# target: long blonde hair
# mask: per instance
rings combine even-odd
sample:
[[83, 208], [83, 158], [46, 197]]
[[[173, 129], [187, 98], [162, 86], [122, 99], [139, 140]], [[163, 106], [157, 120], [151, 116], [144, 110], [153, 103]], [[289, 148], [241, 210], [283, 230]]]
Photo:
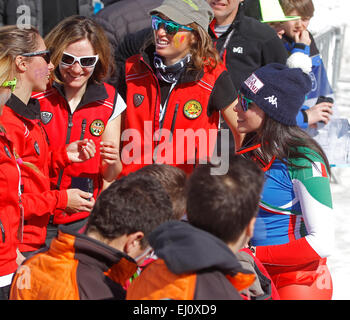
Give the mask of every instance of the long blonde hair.
[[9, 80], [13, 80], [16, 75], [16, 71], [15, 60], [18, 55], [35, 51], [37, 47], [37, 41], [39, 34], [38, 30], [33, 27], [26, 29], [21, 29], [14, 25], [11, 25], [0, 27], [0, 85]]

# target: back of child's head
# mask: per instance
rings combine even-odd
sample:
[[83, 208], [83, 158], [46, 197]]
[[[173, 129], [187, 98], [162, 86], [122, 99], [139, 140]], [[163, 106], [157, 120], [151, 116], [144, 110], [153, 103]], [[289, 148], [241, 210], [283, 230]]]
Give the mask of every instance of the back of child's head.
[[208, 164], [197, 167], [189, 178], [186, 190], [187, 196], [187, 206], [186, 211], [189, 222], [196, 227], [206, 231], [214, 235], [226, 243], [233, 243], [237, 241], [242, 233], [249, 223], [257, 214], [260, 197], [264, 181], [264, 174], [253, 161], [245, 159], [241, 156], [235, 155], [230, 160], [228, 172], [224, 175], [211, 175], [211, 169], [214, 165]]
[[148, 245], [147, 237], [156, 227], [172, 218], [172, 204], [165, 190], [159, 187], [159, 182], [153, 176], [146, 176], [130, 175], [114, 182], [105, 190], [99, 196], [89, 217], [86, 233], [92, 232], [96, 232], [105, 239], [112, 240], [121, 236], [141, 231], [145, 234], [141, 243], [144, 248]]
[[180, 220], [185, 213], [186, 201], [185, 191], [186, 177], [186, 173], [182, 170], [176, 167], [170, 165], [164, 164], [152, 164], [144, 167], [131, 174], [140, 175], [149, 175], [155, 177], [159, 181], [160, 185], [164, 188], [171, 200], [173, 209], [173, 219]]

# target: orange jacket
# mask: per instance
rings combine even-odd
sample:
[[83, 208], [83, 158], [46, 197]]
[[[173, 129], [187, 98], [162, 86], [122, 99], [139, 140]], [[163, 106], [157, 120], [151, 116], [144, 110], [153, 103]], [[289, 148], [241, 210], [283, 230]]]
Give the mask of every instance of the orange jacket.
[[131, 284], [127, 289], [127, 300], [158, 300], [162, 299], [181, 300], [242, 300], [239, 291], [247, 288], [255, 281], [255, 275], [243, 269], [235, 256], [224, 242], [210, 234], [194, 227], [184, 222], [173, 221], [162, 224], [150, 235], [149, 241], [159, 259], [149, 264]]
[[15, 300], [86, 300], [109, 299], [125, 299], [125, 291], [122, 287], [128, 278], [132, 276], [137, 269], [137, 265], [135, 261], [124, 253], [93, 239], [81, 234], [65, 233], [64, 228], [60, 228], [58, 238], [54, 238], [48, 250], [37, 254], [26, 260], [21, 266], [16, 273], [13, 280], [10, 295], [10, 299]]

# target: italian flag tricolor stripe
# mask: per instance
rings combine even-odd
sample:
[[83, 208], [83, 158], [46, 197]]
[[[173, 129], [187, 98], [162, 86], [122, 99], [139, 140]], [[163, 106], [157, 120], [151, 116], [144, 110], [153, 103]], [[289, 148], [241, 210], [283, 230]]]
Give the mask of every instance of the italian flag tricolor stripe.
[[324, 164], [320, 162], [316, 162], [312, 164], [312, 169], [313, 175], [311, 176], [316, 177], [328, 177], [327, 171], [326, 168]]

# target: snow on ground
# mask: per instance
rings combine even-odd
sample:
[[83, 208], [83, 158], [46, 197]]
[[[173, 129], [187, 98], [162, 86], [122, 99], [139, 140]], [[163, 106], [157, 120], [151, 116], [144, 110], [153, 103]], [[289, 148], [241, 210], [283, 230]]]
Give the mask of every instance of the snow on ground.
[[[335, 178], [331, 185], [332, 191], [335, 220], [336, 248], [334, 253], [328, 260], [328, 264], [332, 275], [334, 291], [333, 296], [333, 300], [350, 300], [350, 292], [349, 288], [350, 282], [350, 183], [350, 167], [345, 168], [334, 168], [332, 172]], [[341, 26], [346, 25], [345, 34], [345, 38], [342, 61], [340, 79], [336, 94], [336, 100], [338, 115], [340, 117], [350, 119], [350, 27], [349, 15], [350, 9], [350, 1], [346, 0], [334, 0], [330, 1], [320, 0], [313, 0], [315, 8], [315, 14], [310, 23], [310, 30], [314, 33], [321, 32], [329, 26]]]

